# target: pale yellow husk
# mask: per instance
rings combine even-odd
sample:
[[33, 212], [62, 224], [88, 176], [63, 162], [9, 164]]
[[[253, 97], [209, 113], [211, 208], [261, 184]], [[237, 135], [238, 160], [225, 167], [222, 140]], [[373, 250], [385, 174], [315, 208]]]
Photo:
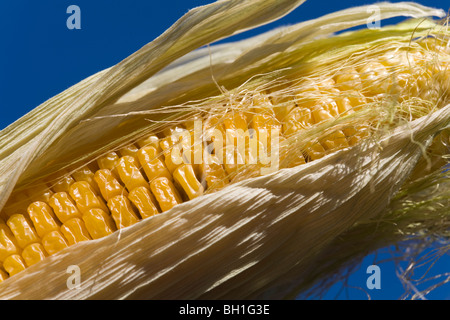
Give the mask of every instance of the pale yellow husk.
[[[383, 211], [408, 177], [434, 136], [449, 125], [450, 106], [445, 106], [417, 120], [397, 127], [394, 131], [349, 149], [345, 149], [308, 164], [233, 184], [220, 191], [197, 198], [107, 237], [73, 246], [28, 269], [0, 284], [0, 298], [67, 299], [106, 299], [285, 298], [297, 293], [300, 284], [305, 282], [301, 275], [311, 268], [324, 248], [358, 221], [370, 219]], [[87, 79], [48, 101], [0, 133], [0, 206], [4, 205], [14, 187], [19, 188], [59, 169], [88, 160], [139, 135], [164, 121], [177, 119], [192, 111], [185, 103], [220, 94], [217, 83], [231, 89], [241, 85], [253, 76], [282, 69], [286, 51], [298, 52], [335, 32], [366, 23], [371, 13], [364, 7], [353, 8], [314, 20], [283, 28], [244, 41], [191, 51], [232, 34], [277, 19], [304, 1], [220, 1], [191, 11], [160, 37], [120, 63]], [[418, 18], [432, 16], [443, 17], [444, 12], [411, 3], [377, 3], [382, 19], [403, 15]], [[70, 290], [67, 285], [67, 268], [75, 264], [81, 269], [81, 287]], [[428, 20], [420, 24], [423, 32], [435, 25]], [[409, 36], [392, 33], [393, 41]], [[348, 52], [330, 52], [330, 57]]]

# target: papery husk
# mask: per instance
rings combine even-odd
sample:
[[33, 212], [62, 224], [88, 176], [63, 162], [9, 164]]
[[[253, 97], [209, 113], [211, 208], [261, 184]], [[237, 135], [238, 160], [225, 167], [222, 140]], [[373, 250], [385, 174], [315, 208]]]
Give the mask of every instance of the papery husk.
[[[366, 221], [385, 211], [397, 191], [401, 188], [434, 136], [449, 125], [450, 105], [410, 123], [396, 126], [395, 130], [354, 147], [340, 151], [305, 165], [246, 180], [179, 205], [168, 211], [101, 239], [78, 244], [48, 258], [0, 284], [0, 299], [205, 299], [290, 298], [314, 283], [319, 276], [309, 273], [336, 238], [360, 221]], [[323, 54], [313, 49], [316, 39], [364, 23], [370, 15], [366, 7], [352, 8], [311, 21], [284, 28], [238, 43], [202, 49], [175, 61], [191, 50], [241, 30], [270, 21], [287, 13], [303, 1], [221, 1], [190, 12], [159, 38], [114, 67], [101, 72], [60, 94], [1, 132], [0, 199], [3, 206], [14, 187], [20, 188], [60, 169], [74, 166], [130, 141], [144, 132], [171, 121], [178, 121], [194, 112], [188, 101], [205, 99], [220, 93], [217, 82], [227, 89], [235, 88], [259, 73], [281, 70], [286, 66], [286, 52], [306, 53], [297, 60], [311, 61]], [[414, 17], [443, 16], [442, 11], [410, 3], [378, 3], [382, 19], [402, 15]], [[81, 288], [69, 290], [67, 268], [72, 264], [81, 268]], [[392, 40], [405, 39], [409, 34], [393, 28], [389, 35]], [[425, 21], [415, 30], [424, 32], [434, 24]], [[356, 48], [334, 54], [343, 56]]]
[[[427, 299], [427, 294], [439, 286], [446, 285], [450, 280], [449, 273], [433, 274], [433, 265], [438, 262], [440, 258], [449, 253], [450, 223], [448, 218], [450, 214], [450, 183], [448, 172], [438, 170], [427, 175], [418, 180], [406, 182], [391, 200], [388, 206], [374, 218], [360, 221], [332, 241], [317, 257], [315, 263], [304, 272], [305, 277], [299, 284], [296, 290], [300, 295], [296, 298], [319, 299], [325, 295], [330, 287], [340, 281], [345, 283], [349, 275], [357, 269], [362, 261], [368, 254], [373, 252], [378, 253], [379, 249], [395, 245], [396, 250], [391, 249], [391, 256], [380, 261], [374, 253], [374, 263], [376, 264], [389, 261], [403, 266], [397, 269], [399, 281], [404, 287], [404, 292], [398, 295], [397, 299]], [[357, 288], [366, 293], [368, 298], [372, 295], [361, 283]]]

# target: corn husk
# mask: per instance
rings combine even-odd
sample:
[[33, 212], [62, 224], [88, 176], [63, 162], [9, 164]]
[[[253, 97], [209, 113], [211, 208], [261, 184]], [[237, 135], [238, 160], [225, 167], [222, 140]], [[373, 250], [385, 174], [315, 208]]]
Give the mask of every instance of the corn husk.
[[[0, 299], [151, 299], [288, 298], [304, 290], [324, 274], [312, 272], [337, 239], [362, 221], [369, 221], [385, 212], [435, 136], [449, 126], [450, 106], [444, 106], [416, 120], [397, 125], [394, 129], [355, 147], [343, 150], [302, 166], [282, 170], [260, 177], [248, 179], [182, 204], [163, 214], [151, 218], [104, 238], [72, 246], [0, 284]], [[220, 1], [190, 11], [161, 36], [117, 65], [94, 75], [46, 102], [1, 132], [0, 159], [0, 205], [4, 205], [13, 189], [19, 189], [59, 170], [80, 164], [166, 123], [184, 120], [195, 111], [193, 101], [201, 101], [238, 87], [254, 76], [289, 69], [289, 64], [324, 61], [350, 55], [365, 48], [350, 45], [339, 51], [340, 38], [329, 38], [333, 33], [366, 23], [370, 13], [366, 7], [353, 8], [273, 31], [244, 41], [193, 50], [233, 34], [271, 21], [291, 11], [304, 1]], [[356, 35], [354, 41], [366, 36], [366, 47], [383, 42], [403, 41], [410, 38], [412, 29], [418, 35], [426, 35], [435, 22], [414, 20], [400, 26]], [[382, 20], [400, 15], [416, 18], [445, 15], [442, 11], [411, 3], [378, 3]], [[81, 271], [81, 287], [68, 289], [66, 269], [71, 265], [78, 265]], [[341, 266], [336, 262], [331, 271]]]

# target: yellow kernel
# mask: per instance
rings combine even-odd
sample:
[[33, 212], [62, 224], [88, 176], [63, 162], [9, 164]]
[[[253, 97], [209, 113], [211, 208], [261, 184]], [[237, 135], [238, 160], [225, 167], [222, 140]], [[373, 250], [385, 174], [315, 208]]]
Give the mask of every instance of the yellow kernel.
[[244, 113], [242, 112], [231, 112], [230, 114], [226, 115], [223, 121], [226, 131], [236, 131], [240, 129], [240, 130], [245, 131], [248, 129], [248, 125], [246, 117]]
[[0, 261], [4, 261], [7, 257], [13, 254], [17, 254], [20, 253], [20, 249], [16, 239], [15, 238], [13, 234], [7, 225], [1, 222], [0, 227]]
[[28, 215], [33, 223], [35, 229], [39, 237], [43, 237], [46, 234], [52, 231], [60, 229], [58, 225], [53, 217], [54, 217], [52, 210], [46, 202], [36, 201], [28, 206]]
[[242, 139], [243, 138], [247, 140], [249, 139], [243, 135], [248, 132], [248, 126], [245, 114], [242, 112], [237, 112], [226, 116], [224, 119], [224, 124], [226, 131], [226, 145], [237, 146], [241, 143]]
[[173, 127], [165, 128], [163, 131], [164, 138], [160, 139], [160, 143], [159, 144], [162, 150], [164, 151], [168, 151], [174, 146], [178, 144], [184, 140], [186, 138], [189, 142], [191, 138], [189, 131], [182, 126], [175, 126]]
[[353, 127], [343, 129], [343, 131], [347, 138], [348, 142], [348, 143], [351, 147], [363, 139], [369, 136], [369, 126], [365, 125], [358, 125]]
[[116, 167], [119, 174], [121, 180], [125, 185], [129, 192], [131, 190], [139, 186], [150, 187], [139, 169], [137, 161], [134, 157], [130, 156], [124, 156], [120, 158], [119, 162]]
[[197, 121], [200, 123], [202, 123], [203, 119], [201, 115], [197, 114], [196, 115], [190, 116], [188, 120], [184, 122], [184, 126], [187, 130], [191, 132], [194, 130], [196, 121]]
[[[256, 132], [256, 141], [253, 137], [253, 146], [254, 150], [249, 146], [249, 156], [256, 158], [258, 154], [261, 160], [261, 156], [266, 156], [271, 152], [272, 139], [276, 130], [278, 136], [281, 129], [281, 125], [275, 117], [273, 111], [269, 111], [271, 112], [260, 113], [254, 116], [253, 115], [252, 127]], [[251, 163], [256, 163], [257, 161]], [[252, 152], [257, 151], [254, 153]], [[262, 152], [265, 151], [265, 153]]]
[[69, 190], [70, 185], [72, 185], [75, 181], [72, 176], [68, 175], [65, 175], [65, 176], [59, 179], [58, 181], [51, 183], [52, 190], [55, 192], [68, 192]]
[[156, 135], [152, 134], [149, 134], [148, 136], [137, 141], [137, 145], [141, 148], [150, 146], [154, 147], [157, 151], [159, 153], [163, 152], [162, 151], [162, 150], [159, 143], [159, 139]]
[[170, 173], [174, 173], [173, 172], [177, 167], [180, 164], [177, 164], [181, 158], [176, 158], [175, 156], [175, 161], [172, 155], [172, 153], [171, 148], [164, 150], [164, 162], [166, 166]]
[[0, 268], [0, 282], [5, 281], [8, 277], [9, 279], [9, 276], [7, 272], [6, 273], [6, 269], [5, 271], [2, 265]]
[[9, 276], [13, 276], [18, 273], [26, 269], [26, 265], [21, 256], [17, 254], [10, 255], [12, 256], [7, 257], [3, 263], [3, 265], [4, 269], [8, 272]]
[[367, 102], [367, 100], [365, 96], [360, 92], [356, 91], [350, 91], [346, 93], [346, 97], [350, 100], [350, 103], [354, 111], [357, 111], [361, 109]]
[[296, 90], [295, 94], [297, 94], [303, 96], [309, 96], [307, 97], [315, 96], [320, 93], [319, 92], [319, 87], [317, 82], [311, 79], [304, 79], [298, 89]]
[[14, 214], [8, 219], [7, 224], [14, 235], [20, 247], [23, 248], [32, 243], [39, 242], [39, 238], [35, 230], [27, 220], [24, 215], [20, 214]]
[[239, 147], [232, 145], [228, 145], [223, 148], [222, 152], [223, 158], [223, 166], [227, 174], [228, 174], [232, 175], [236, 173], [239, 167], [246, 163], [245, 153], [244, 155]]
[[49, 232], [60, 229], [58, 225], [54, 219], [52, 209], [45, 202], [35, 201], [28, 207], [28, 213], [39, 236], [42, 237]]
[[346, 115], [354, 112], [354, 110], [352, 108], [351, 102], [349, 98], [347, 97], [341, 96], [336, 99], [336, 103], [338, 108], [338, 111], [340, 115]]
[[165, 177], [160, 177], [162, 178], [157, 178], [153, 180], [150, 184], [151, 190], [159, 204], [160, 207], [163, 212], [170, 209], [174, 206], [182, 202], [181, 197], [173, 184], [170, 180]]
[[127, 146], [126, 146], [120, 149], [119, 152], [122, 157], [125, 156], [130, 156], [136, 158], [136, 154], [139, 149], [136, 145], [132, 144]]
[[77, 243], [84, 241], [91, 240], [89, 232], [86, 228], [85, 223], [79, 218], [73, 218], [66, 221], [61, 227], [61, 231], [64, 236], [67, 240], [70, 246]]
[[100, 194], [100, 191], [95, 181], [94, 176], [94, 172], [87, 166], [83, 166], [83, 167], [76, 170], [72, 173], [73, 178], [78, 182], [84, 181], [88, 183], [93, 191], [98, 195]]
[[29, 267], [43, 260], [47, 255], [43, 246], [39, 243], [33, 243], [24, 248], [24, 249], [22, 253], [22, 257], [24, 260], [26, 265]]
[[360, 77], [364, 92], [370, 95], [375, 95], [380, 94], [386, 92], [389, 86], [389, 73], [384, 65], [375, 61], [373, 61], [368, 63], [359, 70]]
[[223, 121], [224, 119], [222, 115], [208, 115], [204, 121], [204, 127], [203, 125], [204, 130], [207, 129], [216, 128], [222, 132], [223, 133], [225, 133], [225, 129]]
[[139, 162], [142, 166], [147, 177], [150, 182], [154, 179], [158, 177], [165, 177], [172, 180], [171, 174], [162, 160], [162, 156], [159, 156], [160, 153], [158, 151], [154, 146], [145, 146], [140, 149], [137, 154]]
[[96, 171], [94, 178], [98, 185], [100, 190], [103, 197], [106, 201], [118, 195], [128, 195], [128, 193], [125, 189], [108, 169], [101, 169]]
[[129, 195], [129, 199], [139, 211], [141, 217], [144, 219], [154, 215], [158, 214], [158, 210], [156, 206], [156, 200], [148, 188], [144, 187], [139, 187], [132, 190]]
[[191, 135], [186, 129], [180, 128], [175, 129], [177, 130], [172, 130], [172, 135], [166, 137], [160, 140], [160, 146], [163, 151], [164, 157], [164, 161], [169, 172], [172, 173], [180, 164], [185, 163], [192, 163], [193, 156], [191, 148]]
[[165, 137], [171, 137], [171, 138], [175, 144], [176, 143], [180, 141], [179, 139], [186, 130], [186, 128], [182, 125], [173, 125], [175, 126], [165, 128], [163, 131], [164, 138]]
[[97, 163], [100, 169], [106, 169], [110, 170], [113, 175], [117, 178], [119, 177], [116, 169], [116, 165], [117, 165], [119, 161], [119, 157], [117, 153], [115, 152], [110, 152], [97, 159]]
[[42, 239], [42, 244], [48, 254], [51, 255], [56, 253], [68, 247], [67, 241], [66, 240], [60, 231], [54, 231], [47, 233]]
[[327, 110], [332, 117], [336, 118], [338, 117], [340, 113], [339, 114], [338, 106], [335, 100], [331, 98], [322, 98], [324, 99], [320, 99], [317, 104], [321, 106], [324, 110]]
[[203, 194], [203, 187], [196, 177], [192, 165], [185, 164], [180, 166], [174, 171], [173, 175], [174, 179], [182, 188], [188, 197], [191, 199], [195, 198]]
[[272, 105], [271, 100], [268, 95], [262, 93], [258, 93], [253, 95], [251, 99], [249, 107], [247, 107], [245, 113], [244, 111], [245, 118], [247, 125], [252, 123], [252, 127], [255, 120], [254, 116], [261, 116], [266, 117], [266, 116], [274, 118], [275, 116]]
[[316, 85], [319, 91], [323, 91], [328, 92], [332, 91], [336, 88], [336, 84], [334, 80], [331, 78], [325, 78], [327, 79], [323, 79], [316, 82]]
[[316, 160], [322, 158], [326, 153], [325, 149], [324, 148], [321, 144], [316, 142], [317, 143], [312, 143], [308, 144], [305, 148], [305, 152], [306, 152], [310, 160]]
[[311, 127], [314, 122], [311, 110], [306, 107], [294, 107], [291, 111], [286, 118], [283, 124], [283, 133], [287, 136], [291, 135], [307, 128]]
[[400, 53], [398, 52], [389, 51], [378, 57], [378, 61], [383, 65], [386, 67], [397, 67], [405, 64], [405, 62], [408, 63], [408, 61], [406, 57], [403, 52]]
[[209, 161], [204, 161], [201, 167], [202, 171], [202, 177], [206, 182], [208, 190], [214, 190], [222, 188], [228, 184], [229, 180], [226, 173], [224, 168], [219, 162], [218, 158], [212, 154], [209, 158]]
[[120, 195], [110, 199], [107, 204], [111, 212], [111, 215], [114, 220], [116, 225], [118, 229], [124, 228], [132, 225], [138, 222], [139, 218], [134, 211], [129, 200], [124, 196]]
[[105, 204], [102, 199], [97, 196], [92, 189], [89, 183], [85, 181], [80, 181], [73, 184], [70, 188], [70, 195], [75, 201], [78, 208], [81, 212], [83, 214], [89, 210], [96, 208], [101, 209], [107, 212], [109, 212]]
[[349, 146], [345, 135], [341, 130], [338, 130], [328, 135], [324, 138], [321, 140], [321, 144], [325, 146], [326, 150], [330, 150], [332, 151], [348, 147]]
[[96, 208], [88, 210], [85, 214], [84, 213], [82, 218], [88, 231], [90, 235], [93, 239], [98, 239], [111, 234], [117, 230], [113, 220], [104, 210]]
[[284, 153], [280, 155], [280, 164], [281, 162], [283, 167], [290, 168], [305, 164], [306, 162], [302, 151], [300, 150], [295, 150], [295, 152], [291, 152], [291, 150], [287, 150], [289, 151]]
[[353, 68], [348, 68], [346, 69], [345, 69], [337, 75], [335, 79], [337, 89], [345, 91], [346, 90], [362, 90], [362, 85], [360, 77], [358, 72]]
[[285, 119], [289, 113], [296, 105], [294, 101], [293, 100], [293, 93], [289, 94], [290, 93], [285, 93], [287, 94], [271, 96], [271, 100], [274, 106], [273, 108], [276, 118], [280, 123], [284, 123]]
[[[409, 72], [402, 72], [398, 73], [394, 73], [391, 78], [390, 84], [387, 90], [391, 94], [399, 94], [401, 95], [405, 93], [410, 93], [407, 95], [417, 96], [419, 93], [419, 89], [416, 85], [417, 79], [419, 78]], [[407, 91], [410, 90], [410, 92]]]
[[261, 113], [253, 116], [252, 121], [252, 128], [258, 133], [259, 131], [266, 130], [270, 130], [277, 129], [281, 128], [278, 121], [272, 113]]
[[211, 141], [213, 141], [218, 137], [225, 137], [226, 133], [225, 128], [223, 122], [223, 118], [220, 116], [209, 116], [208, 118], [204, 120], [203, 131], [205, 136], [211, 138]]
[[334, 118], [330, 113], [329, 111], [324, 109], [323, 106], [319, 105], [317, 105], [313, 108], [312, 112], [313, 118], [315, 123], [317, 124], [326, 121], [334, 119]]
[[73, 201], [66, 192], [56, 192], [50, 199], [48, 203], [52, 208], [58, 219], [63, 223], [70, 219], [77, 217], [82, 217], [80, 212]]

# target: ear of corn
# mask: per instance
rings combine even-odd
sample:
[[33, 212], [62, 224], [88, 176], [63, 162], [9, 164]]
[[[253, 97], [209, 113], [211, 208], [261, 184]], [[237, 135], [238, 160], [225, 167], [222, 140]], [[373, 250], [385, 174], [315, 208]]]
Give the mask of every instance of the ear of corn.
[[[246, 70], [239, 69], [239, 58], [221, 82], [236, 88], [211, 99], [208, 85], [201, 81], [191, 95], [191, 99], [203, 98], [199, 103], [168, 108], [167, 114], [156, 108], [149, 112], [158, 125], [144, 126], [141, 121], [147, 114], [137, 114], [117, 125], [107, 125], [118, 132], [107, 137], [106, 147], [80, 154], [68, 165], [62, 165], [73, 151], [49, 162], [40, 152], [34, 153], [26, 170], [17, 174], [18, 185], [1, 212], [6, 222], [0, 225], [0, 260], [3, 264], [0, 278], [16, 276], [5, 295], [16, 296], [15, 288], [26, 282], [21, 276], [31, 267], [54, 265], [55, 270], [63, 268], [62, 254], [80, 258], [76, 263], [86, 267], [89, 281], [95, 281], [91, 258], [79, 257], [76, 252], [88, 251], [117, 242], [114, 252], [108, 249], [102, 253], [118, 259], [123, 255], [132, 263], [143, 264], [148, 282], [142, 289], [135, 281], [128, 282], [120, 293], [104, 292], [118, 285], [115, 281], [101, 280], [98, 289], [83, 292], [84, 297], [129, 297], [183, 298], [214, 297], [263, 297], [268, 292], [283, 296], [299, 287], [298, 272], [307, 272], [308, 263], [313, 263], [319, 248], [363, 218], [367, 219], [383, 210], [391, 197], [385, 190], [397, 191], [420, 158], [422, 147], [430, 145], [434, 134], [448, 126], [448, 49], [436, 54], [437, 45], [424, 39], [407, 46], [412, 29], [419, 35], [427, 35], [435, 24], [428, 22], [419, 27], [414, 20], [397, 29], [393, 27], [371, 32], [359, 31], [328, 39], [292, 41], [307, 32], [302, 24], [286, 29], [285, 38], [269, 34], [256, 40], [253, 51], [275, 39], [291, 48], [272, 58], [270, 68], [258, 54]], [[61, 149], [71, 130], [97, 127], [106, 119], [114, 123], [122, 117], [103, 117], [100, 109], [97, 120], [62, 130], [61, 141], [47, 148], [54, 151]], [[213, 272], [193, 267], [184, 257], [188, 257], [199, 264], [208, 258], [207, 252], [219, 252]], [[342, 27], [360, 23], [354, 16], [367, 17], [367, 12], [360, 8], [342, 12]], [[411, 16], [426, 16], [442, 12], [410, 4], [406, 6]], [[165, 273], [192, 275], [186, 282], [189, 293], [172, 286], [178, 281]], [[290, 236], [310, 246], [289, 255], [293, 246], [280, 247]], [[133, 254], [137, 242], [142, 243], [149, 254], [144, 262]], [[383, 4], [383, 17], [395, 16], [406, 5], [402, 4], [390, 9]], [[306, 231], [297, 239], [297, 232], [318, 225], [328, 228], [338, 221], [328, 232]], [[238, 83], [234, 72], [242, 71], [239, 80], [255, 77], [256, 71], [268, 73], [249, 82]], [[166, 261], [160, 272], [149, 273], [148, 264]], [[260, 174], [273, 163], [274, 155], [281, 163], [267, 176]], [[360, 210], [347, 216], [360, 197], [366, 201]], [[221, 252], [228, 245], [242, 247], [244, 255], [232, 250]], [[60, 290], [53, 297], [74, 297], [66, 290]], [[323, 25], [339, 15], [334, 13], [319, 20]], [[61, 275], [48, 283], [61, 289]], [[200, 142], [195, 140], [197, 127], [203, 130]], [[287, 257], [293, 261], [307, 261], [292, 268]], [[443, 30], [437, 30], [436, 39], [448, 36]], [[208, 272], [204, 281], [195, 283], [202, 272]], [[38, 293], [30, 289], [30, 295], [50, 294], [48, 289]], [[41, 172], [34, 172], [35, 163], [42, 163]], [[280, 207], [270, 219], [267, 210]], [[405, 47], [392, 47], [392, 38]], [[126, 131], [138, 123], [136, 134]], [[318, 216], [314, 223], [307, 216], [313, 213]], [[331, 55], [326, 48], [338, 46]], [[411, 143], [411, 134], [420, 144]], [[229, 224], [229, 233], [220, 231]], [[106, 262], [112, 271], [118, 267]], [[373, 197], [374, 190], [381, 193], [379, 197]], [[370, 43], [376, 50], [367, 52]], [[423, 61], [437, 59], [430, 65]], [[380, 169], [370, 171], [375, 163]], [[226, 260], [235, 262], [221, 266]], [[375, 153], [377, 162], [370, 162]], [[279, 230], [285, 230], [288, 236], [282, 235]], [[271, 283], [282, 276], [283, 281]], [[438, 92], [430, 94], [429, 87]], [[204, 249], [195, 245], [202, 242]]]

